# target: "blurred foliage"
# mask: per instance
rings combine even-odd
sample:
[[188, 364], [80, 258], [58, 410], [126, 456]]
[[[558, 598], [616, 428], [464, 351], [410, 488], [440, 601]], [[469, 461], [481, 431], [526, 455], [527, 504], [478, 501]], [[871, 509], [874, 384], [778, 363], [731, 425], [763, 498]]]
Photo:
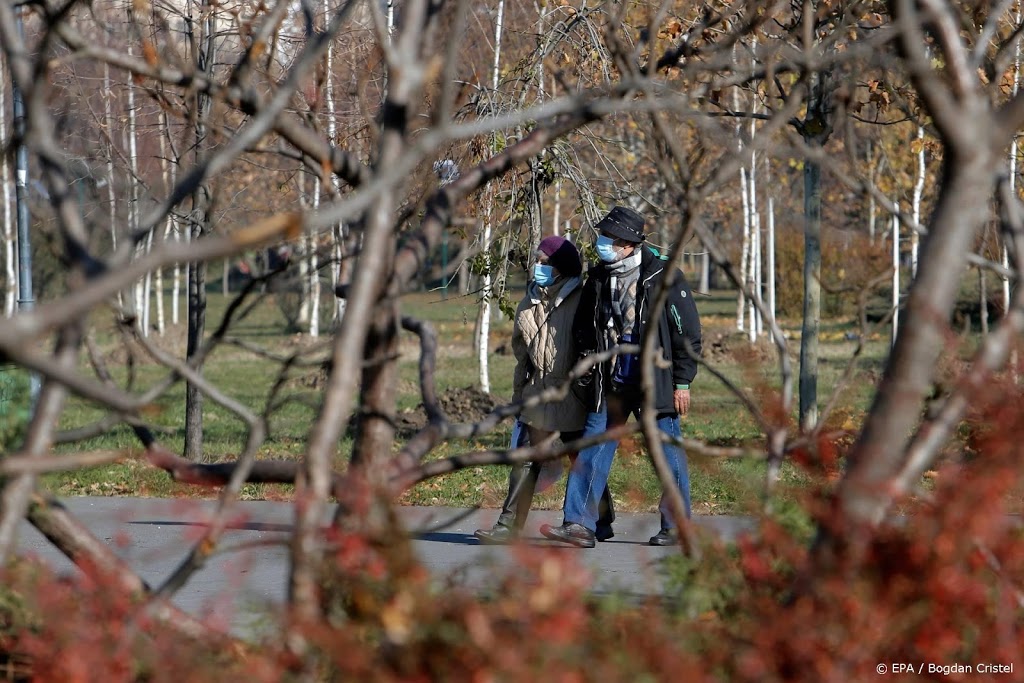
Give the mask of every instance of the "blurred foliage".
[[[878, 237], [873, 243], [863, 234], [823, 229], [821, 276], [822, 284], [822, 315], [832, 318], [848, 318], [856, 316], [859, 296], [869, 288], [870, 283], [891, 270], [891, 243]], [[779, 315], [798, 319], [802, 314], [804, 291], [804, 238], [802, 233], [795, 231], [784, 231], [776, 235], [776, 297]], [[879, 298], [887, 291], [879, 287], [872, 298]]]
[[[912, 514], [880, 529], [864, 558], [841, 565], [833, 575], [808, 575], [806, 521], [794, 522], [790, 512], [755, 517], [755, 526], [731, 545], [705, 539], [700, 560], [669, 554], [659, 568], [665, 587], [663, 596], [593, 595], [581, 552], [530, 545], [510, 547], [499, 565], [487, 566], [486, 583], [471, 582], [459, 571], [440, 581], [418, 564], [411, 540], [393, 525], [375, 532], [334, 530], [328, 540], [332, 551], [324, 571], [323, 596], [330, 619], [317, 625], [291, 624], [311, 649], [302, 659], [286, 652], [283, 623], [257, 643], [196, 642], [144, 616], [144, 603], [120, 596], [106, 577], [92, 575], [61, 579], [15, 566], [4, 572], [0, 600], [0, 651], [32, 680], [218, 680], [515, 681], [553, 680], [636, 681], [842, 682], [873, 677], [879, 663], [906, 662], [1011, 664], [1024, 649], [1024, 612], [1017, 587], [1024, 583], [1024, 533], [1007, 508], [1024, 484], [1015, 453], [1024, 433], [1024, 403], [998, 391], [971, 415], [977, 426], [974, 447], [984, 456], [945, 466], [935, 474], [932, 494], [909, 500]], [[832, 481], [818, 460], [801, 457], [803, 515], [817, 523], [829, 518], [824, 501]], [[832, 455], [842, 460], [842, 444]]]
[[0, 365], [0, 452], [18, 448], [23, 440], [30, 416], [30, 402], [29, 377], [27, 371], [8, 365]]

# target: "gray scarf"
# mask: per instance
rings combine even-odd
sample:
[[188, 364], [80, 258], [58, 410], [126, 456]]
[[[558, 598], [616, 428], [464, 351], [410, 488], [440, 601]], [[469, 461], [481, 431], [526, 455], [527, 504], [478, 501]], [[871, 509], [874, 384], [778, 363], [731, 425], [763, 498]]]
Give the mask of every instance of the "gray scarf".
[[641, 263], [642, 252], [639, 247], [630, 256], [608, 265], [608, 269], [611, 274], [610, 284], [612, 309], [620, 339], [625, 335], [632, 333], [635, 323], [637, 290], [639, 281], [639, 270]]

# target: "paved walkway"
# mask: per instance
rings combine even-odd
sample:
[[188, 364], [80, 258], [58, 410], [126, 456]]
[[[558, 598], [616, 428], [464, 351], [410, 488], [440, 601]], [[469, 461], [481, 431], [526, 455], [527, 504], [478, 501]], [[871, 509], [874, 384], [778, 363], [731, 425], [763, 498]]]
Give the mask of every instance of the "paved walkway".
[[[285, 542], [292, 527], [293, 515], [291, 503], [255, 501], [238, 503], [238, 520], [224, 536], [223, 553], [218, 554], [175, 596], [174, 603], [196, 616], [215, 616], [238, 636], [257, 633], [267, 611], [282, 603], [286, 594], [287, 554]], [[209, 501], [126, 498], [85, 497], [64, 499], [64, 504], [101, 539], [105, 541], [151, 585], [159, 585], [185, 555], [216, 505]], [[466, 585], [485, 588], [496, 567], [512, 563], [508, 547], [480, 545], [472, 533], [478, 528], [491, 526], [498, 511], [429, 507], [402, 507], [400, 513], [409, 530], [415, 534], [414, 546], [422, 562], [439, 578], [454, 577]], [[657, 569], [658, 562], [678, 549], [649, 547], [646, 540], [659, 529], [657, 515], [619, 513], [615, 527], [616, 537], [592, 550], [581, 550], [549, 542], [536, 532], [542, 523], [561, 523], [560, 511], [534, 511], [528, 523], [526, 543], [576, 553], [594, 575], [594, 591], [601, 593], [616, 591], [636, 597], [661, 593], [662, 582]], [[23, 523], [19, 541], [20, 554], [35, 554], [62, 573], [75, 571], [74, 566], [27, 523]], [[750, 519], [722, 516], [694, 518], [699, 530], [730, 540], [753, 525]]]

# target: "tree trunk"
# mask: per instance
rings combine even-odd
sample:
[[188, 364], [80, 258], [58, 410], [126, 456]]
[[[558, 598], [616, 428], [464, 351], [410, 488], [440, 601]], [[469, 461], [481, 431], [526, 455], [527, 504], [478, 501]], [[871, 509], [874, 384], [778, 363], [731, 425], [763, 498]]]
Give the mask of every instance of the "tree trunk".
[[[746, 286], [748, 278], [750, 225], [749, 221], [750, 217], [749, 198], [747, 187], [747, 166], [741, 166], [740, 173], [741, 206], [742, 212], [742, 231], [740, 265], [740, 283]], [[745, 331], [746, 297], [742, 285], [737, 295], [737, 303], [736, 326], [738, 331]], [[737, 154], [742, 156], [743, 152], [742, 129], [741, 124], [737, 123], [735, 127], [737, 143]], [[733, 90], [733, 105], [735, 110], [739, 110], [739, 100], [738, 89]], [[734, 57], [736, 52], [734, 47]]]
[[[818, 424], [817, 394], [821, 293], [821, 209], [822, 193], [819, 163], [807, 157], [804, 168], [804, 209], [805, 215], [804, 294], [799, 377], [799, 422], [802, 429], [811, 430]], [[817, 71], [810, 74], [807, 109], [800, 127], [802, 136], [810, 148], [821, 149], [832, 133], [834, 113], [831, 106], [831, 73]]]
[[470, 273], [468, 263], [464, 261], [458, 266], [458, 274], [457, 283], [459, 295], [464, 296], [468, 294], [470, 290]]
[[896, 212], [892, 217], [892, 267], [893, 271], [892, 282], [892, 306], [893, 310], [891, 330], [891, 345], [895, 345], [899, 327], [899, 314], [901, 291], [900, 268], [900, 221], [898, 216], [899, 204], [895, 203]]
[[[127, 88], [127, 99], [128, 119], [127, 142], [129, 161], [129, 188], [128, 229], [131, 234], [135, 234], [139, 225], [139, 177], [137, 131], [137, 122], [134, 85], [129, 81]], [[134, 311], [141, 334], [145, 337], [149, 335], [149, 299], [150, 275], [148, 274], [140, 281], [136, 282], [134, 289]], [[142, 256], [151, 248], [152, 229], [146, 240], [137, 247], [136, 256]], [[133, 21], [132, 13], [129, 9], [128, 20]], [[129, 45], [128, 54], [132, 56], [132, 49]]]
[[[1016, 173], [1018, 149], [1018, 137], [1016, 132], [1012, 137], [1009, 153], [1009, 184], [1011, 196], [1016, 196]], [[1021, 45], [1020, 41], [1016, 41], [1013, 75], [1012, 96], [1016, 97], [1019, 93]], [[1006, 275], [1001, 276], [1003, 311], [1004, 316], [1009, 314], [1011, 302], [1010, 278]], [[1009, 365], [1014, 383], [1018, 381], [1018, 352], [1016, 344], [1012, 350]], [[1001, 252], [1001, 263], [1005, 271], [1009, 269], [1009, 251], [1004, 239], [999, 239], [1002, 245]], [[1022, 13], [1019, 6], [1016, 15], [1016, 25], [1021, 25]]]
[[[152, 271], [147, 272], [143, 280], [142, 295], [142, 320], [141, 324], [144, 330], [143, 336], [149, 336], [151, 324], [152, 296], [152, 290], [153, 276]], [[151, 229], [147, 235], [142, 251], [144, 255], [152, 251], [155, 229]]]
[[554, 205], [553, 209], [552, 230], [552, 235], [560, 235], [562, 232], [560, 223], [561, 203], [561, 180], [558, 180], [556, 184]]
[[[334, 77], [334, 46], [333, 41], [328, 48], [326, 59], [326, 91], [325, 98], [327, 110], [327, 128], [328, 138], [332, 144], [337, 144], [337, 122], [333, 83]], [[335, 226], [332, 232], [332, 255], [337, 265], [331, 269], [332, 279], [332, 291], [337, 291], [337, 286], [347, 281], [342, 279], [342, 260], [345, 254], [345, 247], [347, 232], [343, 222]], [[333, 312], [332, 321], [337, 325], [343, 316], [345, 308], [345, 298], [337, 297]], [[331, 178], [334, 194], [339, 194], [341, 187], [340, 180], [336, 174], [332, 174]], [[329, 0], [323, 0], [323, 13], [326, 18], [331, 10]]]
[[[352, 281], [353, 261], [352, 254], [357, 253], [356, 244], [359, 235], [350, 231], [344, 223], [335, 227], [337, 234], [337, 241], [336, 252], [338, 260], [337, 271], [337, 279], [339, 285], [348, 286]], [[338, 305], [338, 325], [342, 322], [347, 309], [347, 298], [339, 298]]]
[[[874, 192], [868, 192], [868, 226], [869, 244], [874, 246], [876, 237], [876, 202]], [[867, 145], [868, 181], [869, 188], [875, 189], [876, 168], [872, 150], [872, 143], [868, 140]]]
[[[749, 275], [749, 285], [752, 298], [749, 304], [749, 339], [753, 344], [763, 330], [763, 323], [760, 309], [757, 305], [762, 299], [761, 245], [760, 232], [760, 214], [758, 205], [757, 186], [757, 163], [758, 155], [754, 142], [757, 131], [756, 118], [750, 118], [750, 129], [751, 153], [748, 191], [749, 195], [750, 258]], [[756, 93], [751, 98], [751, 110], [755, 115], [758, 111]], [[756, 50], [756, 41], [751, 49]]]
[[[360, 394], [363, 410], [357, 425], [356, 443], [353, 451], [352, 464], [365, 466], [369, 472], [386, 470], [380, 464], [390, 456], [395, 434], [395, 413], [397, 402], [398, 366], [394, 359], [398, 357], [398, 312], [397, 299], [385, 299], [377, 306], [364, 346], [365, 359]], [[392, 270], [390, 263], [387, 272]]]
[[[308, 325], [310, 320], [310, 292], [309, 277], [310, 237], [304, 232], [297, 240], [296, 258], [298, 266], [298, 285], [300, 293], [298, 314], [296, 320], [296, 326], [299, 331]], [[300, 207], [305, 211], [309, 205], [309, 196], [306, 191], [306, 176], [304, 172], [300, 172], [296, 178]]]
[[165, 321], [164, 299], [163, 294], [164, 288], [163, 269], [158, 268], [154, 274], [155, 280], [154, 291], [157, 316], [156, 328], [159, 335], [163, 336], [166, 328]]
[[[490, 271], [490, 264], [488, 264], [486, 271], [482, 276], [481, 298], [478, 312], [475, 337], [479, 376], [479, 383], [481, 390], [486, 393], [490, 393], [488, 352], [489, 346], [489, 334], [491, 311], [491, 297], [492, 277]], [[493, 194], [487, 198], [488, 205], [485, 216], [482, 239], [482, 248], [485, 254], [489, 250], [491, 238], [491, 219], [493, 199]]]
[[803, 274], [804, 280], [804, 295], [800, 355], [799, 390], [799, 407], [800, 425], [805, 431], [813, 429], [818, 421], [817, 392], [821, 289], [820, 284], [821, 258], [821, 193], [820, 168], [818, 163], [807, 158], [804, 169], [804, 207], [805, 215], [804, 246], [805, 250]]
[[[172, 277], [171, 316], [171, 324], [177, 326], [180, 321], [179, 309], [181, 291], [182, 269], [181, 264], [176, 261], [173, 268]], [[173, 239], [176, 241], [181, 241], [188, 238], [188, 232], [183, 233], [177, 220], [172, 213], [168, 217], [168, 231], [173, 230]], [[171, 165], [170, 174], [170, 181], [172, 188], [176, 181], [176, 165]]]
[[[112, 101], [113, 94], [110, 86], [109, 65], [105, 63], [103, 84], [104, 98], [104, 119], [107, 132], [106, 159], [107, 174], [106, 183], [108, 199], [108, 209], [111, 243], [112, 249], [116, 250], [118, 242], [117, 195], [115, 182], [116, 176], [114, 162], [114, 121], [112, 113]], [[120, 289], [117, 296], [119, 304], [123, 303]]]
[[988, 302], [986, 270], [983, 266], [978, 269], [979, 277], [979, 319], [982, 336], [987, 336], [989, 332], [988, 315]]
[[752, 162], [751, 169], [751, 240], [750, 286], [752, 298], [749, 304], [750, 341], [755, 342], [763, 329], [763, 325], [759, 308], [756, 304], [761, 301], [762, 291], [761, 249], [760, 228], [760, 218], [756, 206], [755, 177], [755, 166]]
[[[530, 182], [531, 186], [527, 196], [529, 201], [527, 213], [530, 249], [536, 248], [541, 241], [543, 233], [541, 191], [539, 181], [538, 159], [530, 159]], [[501, 260], [503, 271], [507, 273], [508, 258]], [[556, 229], [553, 234], [558, 234]], [[508, 245], [506, 241], [506, 252]]]
[[[10, 174], [8, 155], [0, 153], [0, 184], [2, 184], [3, 206], [3, 232], [5, 273], [4, 314], [7, 318], [14, 314], [16, 298], [15, 293], [16, 288], [14, 226], [14, 222], [11, 208], [13, 204], [11, 193]], [[7, 141], [6, 78], [0, 85], [0, 141]], [[2, 53], [0, 53], [0, 73], [5, 73], [5, 66]]]
[[[200, 349], [205, 331], [206, 309], [206, 262], [188, 264], [188, 321], [186, 361], [195, 362]], [[203, 395], [197, 386], [188, 382], [186, 390], [185, 431], [184, 457], [194, 461], [201, 461], [203, 457]], [[202, 0], [200, 15], [203, 19], [202, 31], [195, 43], [199, 48], [197, 68], [212, 78], [215, 53], [215, 21], [208, 0]], [[193, 194], [193, 210], [191, 216], [191, 240], [196, 241], [210, 229], [211, 224], [209, 187], [204, 182]], [[209, 96], [200, 91], [196, 98], [195, 148], [196, 164], [200, 163], [205, 154], [207, 129], [206, 125], [211, 105]], [[189, 31], [193, 30], [191, 14], [188, 21]]]
[[[920, 146], [917, 155], [917, 174], [913, 192], [913, 218], [916, 225], [921, 225], [921, 201], [926, 174], [924, 139], [924, 128], [920, 125], [917, 130], [917, 139]], [[918, 257], [920, 238], [918, 232], [915, 228], [911, 233], [911, 260], [910, 265], [911, 269], [910, 276], [912, 280], [916, 275], [918, 264]]]
[[[311, 233], [309, 237], [309, 286], [310, 312], [308, 333], [311, 337], [315, 338], [319, 337], [320, 325], [319, 309], [321, 290], [319, 276], [319, 267], [316, 235]], [[315, 213], [319, 207], [320, 182], [319, 178], [314, 178], [312, 200], [312, 208]]]
[[[167, 152], [167, 139], [169, 124], [166, 112], [162, 112], [160, 117], [162, 131], [159, 137], [161, 165], [161, 174], [164, 185], [167, 190], [171, 187], [169, 169], [170, 165]], [[165, 332], [165, 321], [163, 268], [158, 268], [156, 274], [157, 329], [161, 337]], [[169, 212], [166, 220], [162, 243], [170, 240], [173, 229], [173, 212]]]
[[[190, 361], [195, 358], [201, 346], [205, 331], [206, 305], [205, 285], [206, 281], [206, 263], [189, 263], [187, 269], [188, 293], [188, 321], [186, 355], [186, 360]], [[193, 461], [203, 461], [203, 395], [197, 386], [191, 383], [186, 384], [185, 439], [184, 457]], [[192, 239], [198, 239], [205, 233], [205, 218], [196, 217]]]
[[777, 315], [775, 279], [776, 275], [775, 254], [775, 231], [774, 202], [773, 197], [769, 197], [768, 202], [768, 213], [767, 244], [766, 248], [767, 254], [767, 273], [766, 278], [768, 298], [768, 307], [773, 325]]
[[844, 556], [856, 562], [872, 528], [879, 523], [888, 508], [893, 492], [888, 484], [903, 465], [907, 445], [920, 416], [924, 401], [932, 387], [939, 358], [945, 344], [958, 287], [976, 236], [987, 219], [989, 197], [993, 196], [995, 181], [993, 170], [999, 167], [1001, 154], [979, 142], [969, 150], [946, 147], [943, 164], [943, 180], [940, 186], [927, 240], [923, 242], [918, 274], [909, 291], [903, 322], [859, 438], [847, 459], [848, 469], [838, 488], [835, 503], [842, 529], [825, 528], [814, 550], [815, 567], [824, 568]]
[[[490, 393], [489, 370], [489, 337], [491, 310], [492, 282], [491, 265], [489, 262], [484, 274], [475, 336], [479, 373], [479, 382], [481, 390], [486, 393]], [[500, 73], [501, 48], [505, 0], [498, 1], [495, 31], [494, 56], [492, 72], [492, 90], [497, 91]], [[495, 188], [489, 186], [484, 223], [481, 249], [486, 255], [491, 247], [493, 209]]]

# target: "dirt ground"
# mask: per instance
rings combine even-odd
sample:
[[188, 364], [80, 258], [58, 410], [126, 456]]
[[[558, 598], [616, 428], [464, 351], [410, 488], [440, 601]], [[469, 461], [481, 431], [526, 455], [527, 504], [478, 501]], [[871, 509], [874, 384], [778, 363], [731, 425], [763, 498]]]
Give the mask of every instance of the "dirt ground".
[[774, 344], [767, 335], [760, 337], [753, 344], [749, 341], [744, 333], [733, 331], [726, 332], [705, 330], [703, 341], [703, 356], [705, 360], [712, 363], [733, 360], [737, 360], [742, 363], [753, 363], [774, 362], [778, 356], [778, 352]]
[[[471, 386], [461, 388], [452, 388], [440, 394], [439, 399], [440, 405], [451, 423], [472, 423], [480, 421], [490, 413], [498, 404], [494, 397]], [[426, 425], [426, 415], [422, 405], [418, 405], [415, 409], [402, 411], [397, 415], [398, 431], [407, 434], [417, 431]]]

